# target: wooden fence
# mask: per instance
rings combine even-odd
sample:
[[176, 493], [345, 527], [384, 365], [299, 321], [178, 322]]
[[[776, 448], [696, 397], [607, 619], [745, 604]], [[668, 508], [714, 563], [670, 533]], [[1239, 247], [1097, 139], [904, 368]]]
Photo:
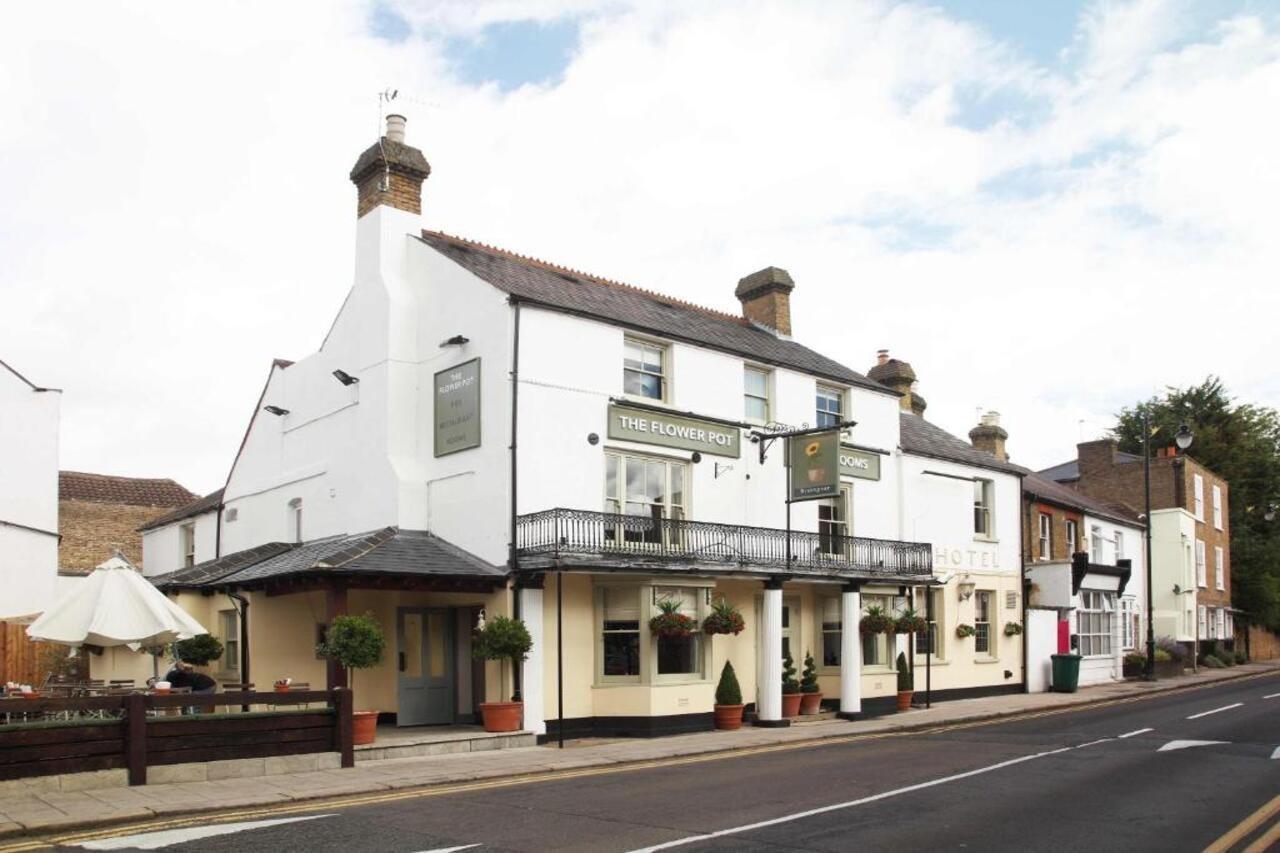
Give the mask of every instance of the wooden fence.
[[19, 683], [37, 685], [43, 682], [46, 668], [41, 665], [42, 646], [30, 640], [25, 634], [26, 626], [0, 621], [0, 684], [11, 681]]
[[[134, 694], [63, 699], [0, 699], [0, 717], [33, 719], [68, 714], [75, 719], [14, 722], [0, 726], [0, 780], [107, 769], [127, 768], [130, 786], [146, 784], [147, 766], [339, 751], [342, 767], [354, 767], [351, 692], [342, 688], [334, 691], [249, 692], [169, 695]], [[204, 713], [166, 716], [196, 704]], [[321, 704], [325, 707], [278, 710], [279, 706], [306, 706]], [[241, 707], [264, 707], [272, 710], [242, 711]], [[229, 708], [229, 713], [216, 713], [218, 708]]]

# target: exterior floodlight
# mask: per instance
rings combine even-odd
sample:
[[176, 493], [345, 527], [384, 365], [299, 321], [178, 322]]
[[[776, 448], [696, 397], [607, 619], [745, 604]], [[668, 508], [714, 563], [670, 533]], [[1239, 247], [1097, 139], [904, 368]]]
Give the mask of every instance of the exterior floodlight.
[[360, 381], [358, 377], [353, 376], [340, 369], [336, 369], [331, 373], [335, 378], [345, 386], [356, 384]]
[[456, 335], [440, 343], [440, 347], [459, 346], [466, 345], [470, 339], [462, 335]]
[[284, 416], [289, 414], [289, 410], [273, 405], [268, 405], [263, 407], [264, 411], [277, 416]]

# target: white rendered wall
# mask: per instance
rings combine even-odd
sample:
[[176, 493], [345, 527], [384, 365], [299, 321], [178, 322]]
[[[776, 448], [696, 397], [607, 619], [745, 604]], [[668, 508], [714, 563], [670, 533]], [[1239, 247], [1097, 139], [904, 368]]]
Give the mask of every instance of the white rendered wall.
[[[1183, 642], [1194, 642], [1196, 629], [1195, 619], [1197, 602], [1193, 545], [1195, 536], [1195, 518], [1189, 511], [1181, 508], [1152, 511], [1152, 541], [1153, 598], [1156, 638], [1168, 636]], [[1175, 585], [1180, 592], [1173, 592]]]
[[184, 553], [181, 530], [184, 525], [193, 524], [195, 537], [195, 562], [200, 563], [217, 558], [217, 528], [218, 512], [214, 510], [160, 527], [144, 531], [142, 535], [143, 549], [143, 574], [149, 576], [167, 573], [184, 567]]
[[1028, 609], [1025, 635], [1027, 646], [1027, 691], [1033, 693], [1048, 691], [1051, 682], [1051, 655], [1057, 653], [1058, 612], [1054, 610]]

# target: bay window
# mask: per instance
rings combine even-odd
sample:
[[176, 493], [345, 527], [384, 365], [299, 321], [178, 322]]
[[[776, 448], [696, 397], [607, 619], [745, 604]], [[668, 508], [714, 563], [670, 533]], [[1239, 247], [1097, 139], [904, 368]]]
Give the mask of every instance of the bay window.
[[699, 629], [687, 637], [660, 637], [649, 630], [649, 620], [662, 612], [663, 605], [676, 605], [677, 612], [694, 620], [699, 628], [708, 608], [709, 586], [671, 585], [655, 582], [604, 584], [597, 586], [595, 592], [596, 628], [596, 680], [599, 684], [680, 682], [705, 680], [706, 676], [706, 656], [711, 644]]
[[1077, 609], [1077, 630], [1080, 646], [1080, 654], [1084, 656], [1103, 656], [1112, 654], [1112, 635], [1115, 606], [1115, 592], [1083, 590], [1080, 594], [1080, 605]]

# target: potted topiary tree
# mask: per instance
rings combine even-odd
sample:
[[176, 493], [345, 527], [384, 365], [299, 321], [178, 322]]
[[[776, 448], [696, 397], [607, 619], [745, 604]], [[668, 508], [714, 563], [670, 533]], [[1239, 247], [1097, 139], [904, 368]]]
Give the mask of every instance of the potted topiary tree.
[[[503, 616], [496, 616], [474, 631], [473, 640], [473, 658], [500, 662], [500, 688], [505, 694], [506, 674], [506, 663], [510, 662], [513, 668], [525, 660], [532, 647], [532, 639], [523, 621]], [[518, 731], [522, 723], [523, 703], [513, 695], [510, 701], [488, 702], [479, 703], [485, 730], [491, 732]]]
[[910, 710], [913, 694], [913, 674], [909, 667], [904, 653], [899, 653], [896, 660], [897, 678], [897, 710], [901, 712]]
[[[381, 661], [385, 648], [385, 638], [380, 624], [371, 612], [363, 615], [342, 615], [335, 617], [327, 628], [324, 641], [317, 646], [317, 653], [339, 664], [348, 673], [348, 684], [354, 695], [354, 670], [373, 667]], [[353, 710], [353, 743], [358, 744], [374, 743], [376, 735], [376, 727], [379, 710]]]
[[802, 696], [800, 708], [800, 715], [815, 715], [820, 712], [822, 696], [820, 689], [815, 662], [811, 654], [806, 652], [803, 671], [800, 686]]
[[175, 656], [177, 660], [197, 666], [206, 666], [222, 657], [224, 650], [223, 644], [216, 638], [209, 634], [201, 634], [178, 642], [174, 646]]
[[784, 656], [782, 682], [782, 717], [791, 718], [799, 715], [802, 696], [800, 683], [796, 678], [796, 670], [793, 660], [789, 653]]
[[741, 727], [744, 707], [740, 686], [731, 662], [726, 661], [721, 674], [715, 693], [714, 716], [715, 728], [722, 730], [736, 730]]

